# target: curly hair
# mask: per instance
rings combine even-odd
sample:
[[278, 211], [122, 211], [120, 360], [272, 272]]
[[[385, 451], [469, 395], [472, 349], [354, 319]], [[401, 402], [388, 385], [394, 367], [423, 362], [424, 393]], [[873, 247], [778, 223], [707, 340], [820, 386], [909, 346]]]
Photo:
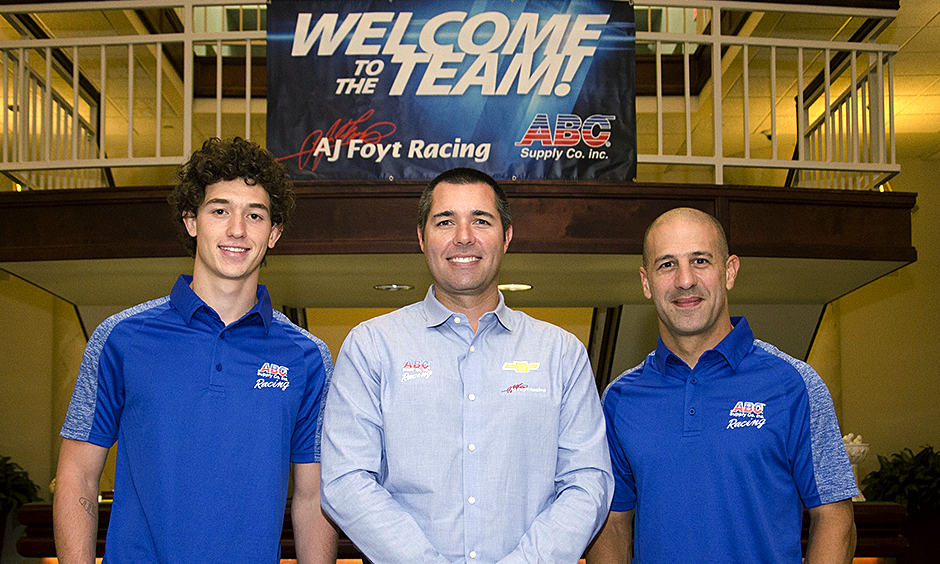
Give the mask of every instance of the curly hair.
[[211, 138], [205, 141], [202, 147], [193, 153], [190, 159], [179, 167], [176, 174], [178, 182], [168, 199], [174, 210], [174, 220], [181, 233], [181, 237], [191, 256], [196, 256], [196, 238], [189, 235], [182, 218], [196, 215], [205, 198], [206, 187], [218, 182], [242, 179], [249, 185], [261, 185], [269, 195], [272, 225], [286, 225], [295, 208], [295, 202], [292, 184], [284, 166], [276, 161], [272, 154], [257, 144], [239, 137], [228, 139]]

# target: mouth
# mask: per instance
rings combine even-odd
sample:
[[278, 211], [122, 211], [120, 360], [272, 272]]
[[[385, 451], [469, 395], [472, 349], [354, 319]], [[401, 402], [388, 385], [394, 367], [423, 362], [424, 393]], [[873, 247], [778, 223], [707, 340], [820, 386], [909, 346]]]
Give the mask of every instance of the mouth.
[[481, 260], [481, 257], [471, 256], [462, 256], [458, 257], [453, 257], [447, 258], [448, 262], [460, 264], [467, 264], [475, 262]]
[[700, 296], [682, 296], [671, 301], [676, 307], [681, 308], [691, 308], [696, 306], [703, 302], [704, 298]]
[[219, 246], [220, 249], [226, 252], [233, 253], [246, 253], [248, 250], [248, 248], [241, 247], [227, 246]]

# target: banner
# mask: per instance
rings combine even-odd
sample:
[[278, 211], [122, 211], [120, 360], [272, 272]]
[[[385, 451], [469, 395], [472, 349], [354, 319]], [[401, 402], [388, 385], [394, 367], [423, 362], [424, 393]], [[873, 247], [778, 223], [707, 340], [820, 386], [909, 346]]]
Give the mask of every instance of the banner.
[[479, 169], [498, 179], [630, 181], [636, 177], [636, 144], [634, 62], [635, 30], [632, 4], [624, 1], [580, 0], [494, 0], [471, 2], [419, 0], [274, 0], [267, 8], [267, 147], [297, 180], [428, 180], [450, 168], [465, 166]]

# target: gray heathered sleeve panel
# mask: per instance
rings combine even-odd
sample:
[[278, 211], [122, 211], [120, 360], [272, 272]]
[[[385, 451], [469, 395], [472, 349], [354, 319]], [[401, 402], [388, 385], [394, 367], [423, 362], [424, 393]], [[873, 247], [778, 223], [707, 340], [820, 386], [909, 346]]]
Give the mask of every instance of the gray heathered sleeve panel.
[[807, 390], [810, 409], [810, 424], [811, 444], [815, 481], [822, 504], [837, 502], [858, 495], [858, 491], [845, 448], [829, 390], [821, 378], [811, 366], [790, 356], [771, 345], [756, 339], [754, 344], [767, 352], [787, 362], [796, 369], [802, 378]]
[[625, 377], [640, 371], [655, 353], [654, 351], [638, 365], [623, 372], [607, 385], [601, 397], [601, 403], [603, 406], [608, 391], [620, 380]]
[[65, 438], [82, 441], [88, 440], [94, 418], [97, 395], [97, 385], [100, 355], [113, 329], [121, 322], [135, 315], [166, 303], [170, 297], [164, 297], [144, 303], [111, 316], [99, 325], [90, 337], [85, 349], [74, 389], [60, 435]]
[[291, 328], [299, 332], [305, 337], [314, 343], [319, 350], [325, 373], [325, 378], [319, 402], [319, 411], [317, 425], [315, 456], [316, 460], [320, 461], [320, 452], [321, 438], [326, 401], [333, 372], [333, 359], [327, 346], [323, 341], [304, 329], [291, 322], [289, 318], [281, 312], [277, 310], [273, 310], [275, 320], [286, 324]]

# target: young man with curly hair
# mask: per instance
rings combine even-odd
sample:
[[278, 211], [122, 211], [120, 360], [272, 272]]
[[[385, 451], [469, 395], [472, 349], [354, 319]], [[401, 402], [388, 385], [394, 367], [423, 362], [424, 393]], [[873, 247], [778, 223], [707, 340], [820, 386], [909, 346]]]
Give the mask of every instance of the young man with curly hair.
[[293, 473], [292, 523], [299, 562], [335, 562], [336, 534], [320, 509], [320, 426], [333, 363], [325, 344], [272, 309], [270, 297], [257, 278], [267, 250], [274, 247], [295, 206], [290, 180], [269, 153], [251, 141], [210, 139], [178, 171], [179, 181], [170, 198], [186, 244], [194, 259], [193, 276], [181, 275], [169, 295], [128, 309], [104, 321], [89, 339], [64, 425], [54, 504], [55, 536], [60, 563], [94, 563], [97, 528], [99, 481], [110, 447], [118, 442], [114, 498], [105, 548], [106, 562], [219, 562], [278, 563], [289, 473]]

